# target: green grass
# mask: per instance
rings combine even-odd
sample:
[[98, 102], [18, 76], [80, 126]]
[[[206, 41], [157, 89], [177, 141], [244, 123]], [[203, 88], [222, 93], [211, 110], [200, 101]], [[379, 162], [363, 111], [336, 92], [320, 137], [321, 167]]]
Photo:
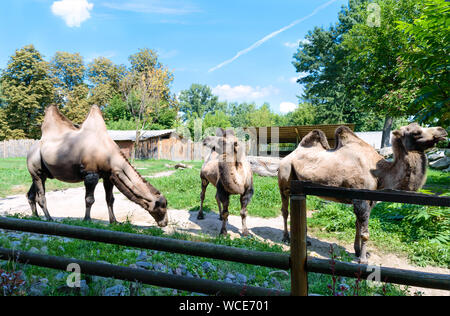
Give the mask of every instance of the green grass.
[[[181, 265], [184, 265], [189, 273], [198, 277], [222, 281], [229, 272], [235, 275], [239, 273], [247, 276], [247, 285], [258, 286], [273, 288], [275, 284], [279, 284], [278, 288], [286, 291], [290, 291], [290, 277], [280, 273], [275, 273], [276, 269], [257, 266], [163, 252], [162, 251], [146, 251], [151, 255], [150, 262], [154, 265], [158, 263], [164, 264], [169, 273]], [[32, 247], [40, 249], [45, 246], [49, 255], [68, 257], [91, 261], [105, 261], [115, 265], [126, 266], [136, 263], [140, 250], [121, 246], [77, 240], [66, 240], [56, 237], [49, 237], [45, 242], [26, 234], [15, 247], [28, 252]], [[61, 222], [65, 224], [132, 233], [200, 242], [204, 242], [266, 252], [282, 253], [283, 249], [276, 245], [269, 245], [252, 238], [245, 238], [231, 239], [227, 237], [194, 236], [186, 234], [165, 235], [159, 228], [141, 229], [128, 223], [117, 225], [107, 225], [95, 222], [91, 223], [68, 219]], [[46, 290], [45, 295], [68, 295], [60, 289], [65, 284], [66, 278], [58, 279], [60, 271], [33, 266], [0, 261], [0, 269], [20, 271], [25, 272], [27, 282], [21, 294], [26, 295], [30, 286], [39, 279], [44, 278], [48, 280], [49, 286]], [[86, 280], [89, 287], [88, 295], [101, 295], [105, 289], [119, 283], [127, 288], [133, 288], [135, 284], [128, 282], [109, 279], [96, 278], [82, 275], [82, 279]], [[309, 278], [310, 292], [325, 295], [330, 295], [327, 285], [331, 283], [331, 276], [321, 275], [311, 273]], [[144, 285], [139, 285], [134, 295], [191, 295], [191, 293], [183, 291], [174, 292], [173, 290]], [[360, 295], [366, 295], [383, 294], [383, 286], [363, 282]], [[386, 295], [405, 295], [406, 293], [398, 287], [388, 285]], [[0, 247], [12, 247], [13, 240], [0, 234]], [[217, 269], [206, 272], [201, 265], [206, 261], [210, 262]], [[340, 283], [346, 283], [350, 286], [354, 283], [352, 279], [345, 280], [341, 278]]]
[[[404, 254], [416, 265], [425, 265], [450, 266], [450, 217], [449, 210], [445, 208], [428, 207], [394, 203], [380, 203], [373, 209], [369, 226], [371, 235], [370, 243], [381, 250]], [[348, 242], [352, 242], [355, 233], [354, 224], [355, 219], [351, 207], [335, 203], [325, 202], [315, 197], [308, 197], [308, 209], [318, 210], [307, 223], [318, 237], [334, 238]], [[199, 208], [200, 200], [201, 183], [199, 175], [202, 162], [187, 162], [193, 169], [177, 170], [172, 176], [161, 178], [149, 179], [149, 181], [165, 195], [171, 209], [185, 209], [196, 212]], [[275, 217], [280, 215], [281, 201], [276, 178], [259, 177], [255, 175], [254, 180], [255, 193], [248, 207], [250, 216], [267, 217]], [[22, 194], [26, 192], [31, 182], [24, 158], [0, 160], [0, 197], [16, 194]], [[422, 192], [427, 193], [450, 195], [449, 174], [433, 170], [429, 170], [427, 181]], [[149, 175], [168, 170], [164, 165], [175, 162], [150, 160], [133, 162], [142, 175]], [[206, 211], [217, 211], [217, 206], [215, 198], [215, 189], [211, 184], [207, 190], [204, 207]], [[70, 185], [54, 180], [49, 180], [47, 186], [47, 190], [61, 189], [81, 185]], [[229, 211], [234, 215], [239, 215], [240, 205], [238, 196], [231, 196]]]

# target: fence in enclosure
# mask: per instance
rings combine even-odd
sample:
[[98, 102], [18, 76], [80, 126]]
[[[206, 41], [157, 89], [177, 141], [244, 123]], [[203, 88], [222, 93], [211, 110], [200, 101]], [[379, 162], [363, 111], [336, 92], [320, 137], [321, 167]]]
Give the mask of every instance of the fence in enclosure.
[[[367, 279], [373, 271], [366, 265], [335, 261], [332, 267], [330, 260], [307, 257], [306, 234], [306, 196], [311, 195], [393, 202], [450, 207], [450, 198], [397, 191], [379, 191], [357, 190], [328, 187], [303, 182], [293, 181], [291, 187], [291, 239], [290, 254], [255, 251], [206, 243], [196, 242], [110, 231], [52, 223], [0, 217], [0, 228], [40, 234], [45, 234], [146, 249], [155, 250], [256, 265], [291, 271], [291, 292], [277, 291], [263, 288], [169, 274], [165, 273], [66, 258], [0, 248], [0, 259], [13, 261], [66, 271], [68, 264], [75, 263], [79, 265], [82, 274], [93, 275], [131, 281], [138, 281], [146, 284], [214, 295], [242, 295], [255, 296], [308, 295], [308, 272], [313, 272], [338, 276], [353, 277], [358, 274], [361, 279]], [[380, 277], [382, 282], [437, 289], [450, 290], [450, 275], [426, 273], [421, 272], [380, 267]]]
[[38, 140], [26, 139], [22, 139], [20, 140], [12, 140], [0, 141], [0, 158], [11, 158], [26, 157], [28, 151], [34, 144], [38, 142]]

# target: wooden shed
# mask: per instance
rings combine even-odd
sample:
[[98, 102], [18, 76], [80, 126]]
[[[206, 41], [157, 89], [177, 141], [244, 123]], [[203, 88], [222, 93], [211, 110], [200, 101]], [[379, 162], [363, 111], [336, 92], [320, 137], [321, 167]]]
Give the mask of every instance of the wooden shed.
[[254, 148], [250, 150], [250, 154], [257, 156], [266, 155], [270, 155], [272, 150], [276, 149], [279, 153], [279, 157], [284, 157], [295, 149], [300, 142], [302, 138], [312, 131], [316, 129], [322, 130], [325, 134], [331, 147], [334, 147], [335, 143], [335, 130], [340, 126], [344, 125], [348, 127], [354, 132], [355, 124], [332, 124], [330, 125], [314, 125], [292, 126], [270, 127], [250, 127], [245, 129], [247, 133], [251, 135], [251, 138], [256, 144], [251, 147]]
[[121, 131], [113, 130], [109, 130], [108, 133], [112, 139], [116, 142], [122, 151], [128, 159], [132, 158], [143, 159], [160, 159], [160, 150], [162, 143], [176, 136], [175, 134], [175, 130], [167, 130], [143, 131], [140, 137], [139, 148], [137, 152], [138, 156], [135, 158], [135, 149], [136, 131], [134, 130]]

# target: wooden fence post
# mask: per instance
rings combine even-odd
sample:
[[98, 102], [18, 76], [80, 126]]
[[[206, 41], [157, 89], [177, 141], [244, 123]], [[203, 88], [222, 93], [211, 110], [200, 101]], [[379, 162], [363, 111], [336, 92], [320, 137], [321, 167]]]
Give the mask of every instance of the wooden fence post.
[[290, 224], [291, 239], [290, 243], [291, 253], [291, 296], [308, 296], [308, 283], [306, 267], [307, 265], [307, 229], [306, 206], [306, 195], [292, 195], [290, 199], [290, 213], [291, 217]]

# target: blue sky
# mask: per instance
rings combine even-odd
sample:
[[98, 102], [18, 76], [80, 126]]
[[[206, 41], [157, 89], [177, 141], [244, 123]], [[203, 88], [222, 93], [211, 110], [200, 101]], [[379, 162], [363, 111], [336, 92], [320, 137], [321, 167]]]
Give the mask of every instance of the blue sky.
[[190, 87], [192, 83], [208, 84], [223, 101], [237, 102], [254, 101], [259, 105], [268, 101], [275, 112], [287, 112], [297, 103], [301, 88], [295, 81], [298, 76], [292, 64], [298, 41], [303, 39], [307, 32], [317, 26], [329, 26], [337, 21], [337, 15], [342, 5], [347, 4], [347, 0], [232, 0], [225, 1], [211, 0], [133, 0], [126, 1], [111, 0], [1, 0], [0, 5], [0, 68], [4, 68], [15, 50], [32, 43], [49, 61], [56, 51], [79, 52], [87, 62], [98, 56], [104, 56], [119, 64], [128, 64], [128, 56], [143, 48], [155, 49], [159, 54], [161, 62], [174, 72], [173, 91], [177, 93]]

